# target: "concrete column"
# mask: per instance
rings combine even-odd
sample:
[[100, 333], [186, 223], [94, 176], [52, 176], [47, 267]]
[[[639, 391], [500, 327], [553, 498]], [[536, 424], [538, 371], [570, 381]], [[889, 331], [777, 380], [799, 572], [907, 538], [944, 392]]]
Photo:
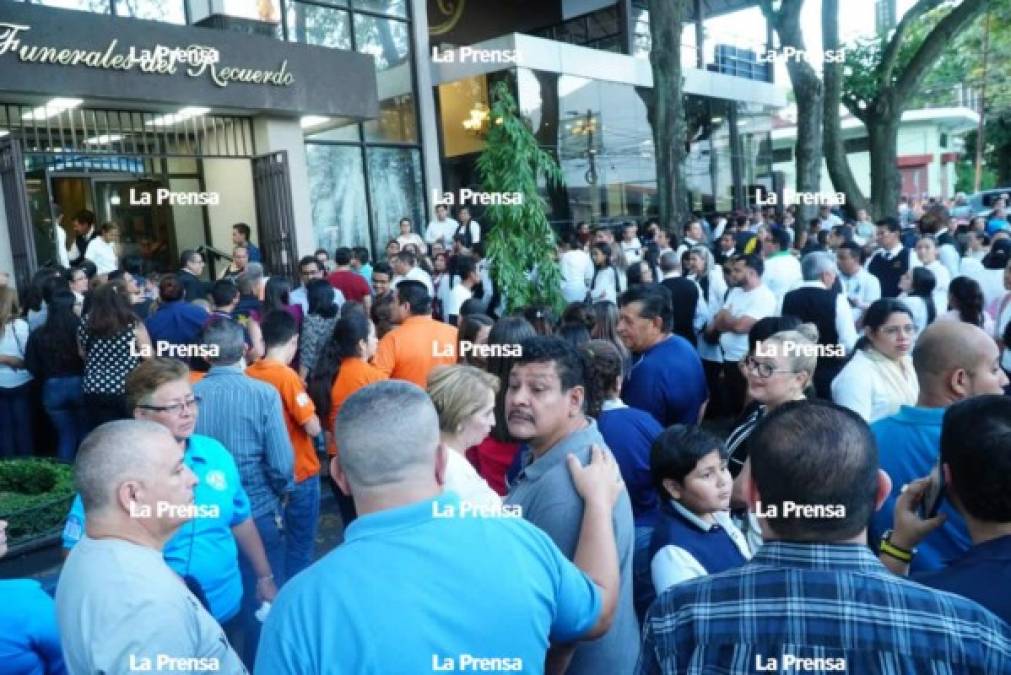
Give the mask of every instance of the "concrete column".
[[431, 69], [431, 48], [428, 33], [427, 4], [426, 0], [411, 0], [412, 23], [414, 35], [417, 94], [417, 104], [422, 157], [425, 175], [424, 193], [426, 204], [424, 222], [416, 224], [423, 231], [435, 205], [428, 204], [428, 200], [434, 191], [443, 192], [438, 132], [439, 123], [436, 113], [435, 99], [436, 93], [433, 87]]
[[269, 152], [283, 150], [287, 151], [291, 186], [297, 257], [311, 254], [317, 248], [313, 228], [308, 172], [304, 140], [299, 120], [258, 116], [253, 119], [253, 129], [256, 152], [260, 156]]

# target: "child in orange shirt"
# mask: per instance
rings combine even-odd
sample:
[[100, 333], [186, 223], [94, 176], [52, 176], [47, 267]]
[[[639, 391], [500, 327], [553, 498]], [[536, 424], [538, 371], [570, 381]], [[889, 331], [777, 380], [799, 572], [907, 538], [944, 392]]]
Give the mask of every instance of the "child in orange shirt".
[[286, 549], [285, 579], [290, 579], [312, 562], [318, 522], [320, 493], [319, 472], [320, 466], [313, 439], [321, 434], [322, 430], [314, 405], [297, 372], [289, 366], [298, 348], [298, 332], [295, 319], [286, 311], [277, 310], [266, 313], [260, 324], [266, 353], [263, 359], [252, 364], [245, 371], [247, 375], [272, 385], [279, 393], [285, 413], [285, 421], [294, 451], [295, 478], [296, 484], [285, 509], [284, 526]]

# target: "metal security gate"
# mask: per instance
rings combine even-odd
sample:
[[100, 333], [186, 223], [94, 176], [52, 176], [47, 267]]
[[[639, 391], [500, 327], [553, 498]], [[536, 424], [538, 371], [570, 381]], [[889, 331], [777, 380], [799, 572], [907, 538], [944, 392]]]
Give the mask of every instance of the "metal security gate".
[[297, 244], [294, 223], [290, 178], [286, 151], [278, 151], [253, 158], [253, 170], [256, 211], [261, 249], [267, 274], [284, 275], [291, 279], [297, 279], [295, 272]]
[[23, 293], [27, 290], [37, 266], [35, 243], [28, 203], [23, 161], [19, 140], [12, 138], [0, 139], [0, 190], [4, 206], [4, 217], [12, 251], [13, 263], [16, 287]]

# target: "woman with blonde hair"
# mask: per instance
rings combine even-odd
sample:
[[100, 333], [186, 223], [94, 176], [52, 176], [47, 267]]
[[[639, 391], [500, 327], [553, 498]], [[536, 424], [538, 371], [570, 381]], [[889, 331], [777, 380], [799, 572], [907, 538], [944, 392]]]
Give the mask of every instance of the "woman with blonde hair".
[[22, 318], [17, 293], [14, 287], [0, 286], [0, 458], [31, 455], [33, 450], [32, 413], [30, 398], [32, 375], [26, 368], [25, 358], [29, 334], [29, 324]]
[[466, 450], [477, 445], [487, 437], [495, 422], [495, 396], [499, 388], [498, 378], [476, 367], [467, 365], [453, 365], [434, 369], [428, 378], [427, 391], [438, 413], [440, 428], [440, 440], [447, 453], [447, 462], [445, 474], [445, 490], [456, 492], [462, 501], [477, 505], [494, 507], [501, 504], [501, 498], [474, 469], [465, 457]]

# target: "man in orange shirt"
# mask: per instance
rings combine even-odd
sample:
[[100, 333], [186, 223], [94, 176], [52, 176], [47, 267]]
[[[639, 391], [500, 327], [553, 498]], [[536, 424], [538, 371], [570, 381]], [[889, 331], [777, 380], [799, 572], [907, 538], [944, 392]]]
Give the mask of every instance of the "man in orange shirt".
[[456, 363], [457, 328], [432, 319], [432, 299], [425, 285], [416, 280], [403, 280], [396, 285], [397, 303], [397, 322], [399, 326], [383, 337], [373, 361], [374, 366], [389, 377], [409, 381], [425, 389], [429, 372], [439, 365], [452, 365]]
[[297, 373], [289, 365], [298, 349], [298, 332], [295, 320], [287, 311], [275, 310], [267, 313], [261, 322], [261, 330], [266, 351], [264, 358], [250, 365], [245, 371], [248, 376], [270, 384], [279, 391], [285, 414], [285, 421], [294, 452], [295, 488], [284, 511], [284, 531], [286, 543], [285, 578], [290, 579], [313, 561], [315, 538], [318, 524], [320, 491], [319, 475], [320, 465], [313, 439], [321, 434], [322, 429], [314, 405]]

